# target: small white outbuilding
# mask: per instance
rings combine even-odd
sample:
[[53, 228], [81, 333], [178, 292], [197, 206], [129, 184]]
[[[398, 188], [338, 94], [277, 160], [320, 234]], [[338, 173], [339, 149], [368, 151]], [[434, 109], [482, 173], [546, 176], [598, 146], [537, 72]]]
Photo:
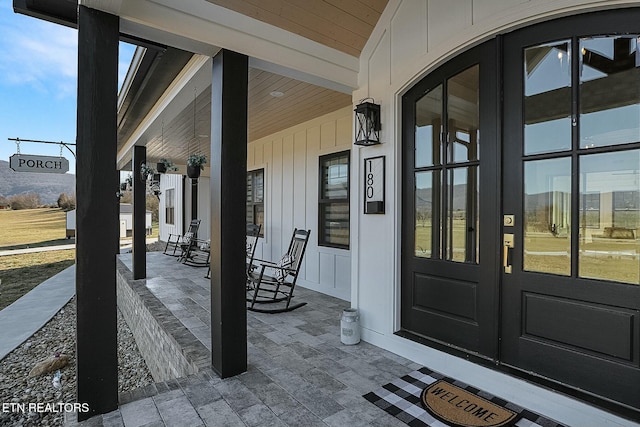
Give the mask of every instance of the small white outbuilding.
[[[120, 237], [123, 238], [132, 236], [133, 218], [132, 205], [127, 203], [121, 203], [120, 206], [119, 221]], [[66, 212], [66, 238], [68, 239], [75, 236], [76, 218], [76, 209]], [[152, 212], [147, 209], [145, 216], [146, 234], [149, 235], [152, 233]]]

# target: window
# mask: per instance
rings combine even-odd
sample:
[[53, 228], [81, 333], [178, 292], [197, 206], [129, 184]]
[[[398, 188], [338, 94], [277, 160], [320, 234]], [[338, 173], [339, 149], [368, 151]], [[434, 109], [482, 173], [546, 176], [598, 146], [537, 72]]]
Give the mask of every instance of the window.
[[581, 193], [580, 210], [580, 221], [581, 227], [598, 229], [600, 226], [600, 208], [601, 194], [598, 192]]
[[247, 172], [247, 199], [246, 203], [247, 209], [247, 223], [253, 223], [261, 226], [260, 237], [264, 237], [264, 168]]
[[349, 249], [349, 228], [350, 224], [349, 201], [349, 163], [350, 151], [320, 156], [319, 220], [319, 245]]
[[165, 193], [165, 223], [175, 225], [175, 189], [167, 189]]

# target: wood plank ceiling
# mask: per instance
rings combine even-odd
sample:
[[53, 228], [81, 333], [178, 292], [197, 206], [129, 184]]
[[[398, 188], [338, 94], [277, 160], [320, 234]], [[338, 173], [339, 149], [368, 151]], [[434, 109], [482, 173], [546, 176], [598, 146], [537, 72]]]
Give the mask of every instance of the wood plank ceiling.
[[387, 4], [388, 0], [207, 0], [210, 2], [263, 22], [267, 23], [354, 56], [358, 57]]
[[[389, 0], [206, 0], [212, 3], [264, 22], [354, 56], [359, 56]], [[248, 141], [253, 141], [352, 104], [351, 96], [262, 70], [250, 69], [249, 82]], [[196, 99], [187, 107], [169, 123], [164, 123], [164, 131], [149, 138], [146, 143], [148, 160], [153, 163], [163, 156], [169, 158], [177, 164], [183, 164], [188, 155], [195, 152], [209, 154], [211, 101], [211, 86]]]
[[[248, 140], [253, 141], [319, 116], [352, 104], [351, 96], [261, 70], [249, 69], [248, 122]], [[147, 143], [147, 157], [154, 161], [162, 157], [171, 158], [176, 164], [183, 164], [188, 155], [196, 152], [208, 153], [210, 145], [211, 89], [210, 86], [195, 99], [195, 110], [193, 101], [170, 122], [164, 124], [164, 131], [157, 135]], [[282, 96], [272, 96], [271, 92], [280, 92]]]

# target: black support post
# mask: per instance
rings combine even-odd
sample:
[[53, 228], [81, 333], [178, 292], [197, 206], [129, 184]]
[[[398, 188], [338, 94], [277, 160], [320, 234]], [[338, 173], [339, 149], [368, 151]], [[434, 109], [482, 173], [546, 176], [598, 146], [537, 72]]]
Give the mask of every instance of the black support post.
[[245, 276], [246, 194], [248, 62], [247, 56], [222, 49], [213, 59], [212, 73], [211, 132], [211, 299], [212, 367], [223, 379], [247, 371], [247, 324], [245, 294]]
[[191, 219], [198, 219], [198, 179], [190, 179], [191, 181]]
[[133, 278], [137, 280], [146, 278], [146, 182], [141, 175], [141, 165], [146, 162], [146, 147], [136, 145], [133, 149], [132, 163], [133, 179], [132, 215], [133, 219], [132, 242], [132, 252]]
[[116, 126], [119, 28], [119, 17], [79, 5], [78, 10], [78, 68], [76, 192], [77, 196], [76, 247], [77, 345], [77, 398], [79, 403], [88, 403], [89, 412], [78, 414], [78, 420], [82, 421], [94, 415], [112, 411], [118, 408], [118, 397], [116, 291], [116, 261], [118, 226], [118, 176], [116, 166], [117, 130]]

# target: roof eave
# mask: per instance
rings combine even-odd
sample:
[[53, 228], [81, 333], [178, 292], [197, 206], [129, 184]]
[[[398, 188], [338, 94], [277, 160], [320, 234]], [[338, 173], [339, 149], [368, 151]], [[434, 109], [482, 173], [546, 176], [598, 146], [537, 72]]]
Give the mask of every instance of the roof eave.
[[13, 6], [14, 12], [39, 19], [73, 28], [77, 28], [77, 1], [73, 0], [13, 0]]

